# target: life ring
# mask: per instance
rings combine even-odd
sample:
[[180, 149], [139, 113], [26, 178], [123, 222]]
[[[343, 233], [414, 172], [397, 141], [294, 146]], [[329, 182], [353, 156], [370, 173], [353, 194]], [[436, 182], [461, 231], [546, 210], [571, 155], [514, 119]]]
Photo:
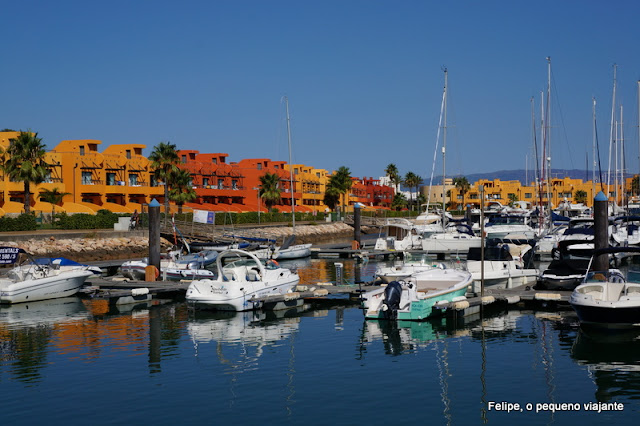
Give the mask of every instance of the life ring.
[[156, 279], [157, 280], [160, 275], [160, 272], [158, 268], [154, 266], [155, 277]]
[[279, 267], [279, 263], [274, 259], [269, 259], [266, 263], [267, 266], [275, 268]]

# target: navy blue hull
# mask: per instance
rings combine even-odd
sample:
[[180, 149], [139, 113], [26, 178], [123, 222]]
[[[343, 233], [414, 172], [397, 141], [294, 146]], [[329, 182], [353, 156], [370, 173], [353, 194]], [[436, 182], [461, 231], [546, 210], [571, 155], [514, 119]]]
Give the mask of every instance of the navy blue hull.
[[606, 326], [640, 326], [640, 307], [620, 308], [610, 308], [596, 307], [576, 305], [572, 305], [582, 323], [599, 324]]

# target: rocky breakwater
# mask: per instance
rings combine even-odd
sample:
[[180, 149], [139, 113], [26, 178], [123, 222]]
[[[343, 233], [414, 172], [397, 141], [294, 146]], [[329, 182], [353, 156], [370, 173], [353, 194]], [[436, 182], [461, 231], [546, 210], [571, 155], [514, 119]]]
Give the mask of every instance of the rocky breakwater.
[[[20, 247], [35, 257], [64, 257], [79, 262], [84, 262], [119, 259], [132, 259], [145, 257], [149, 255], [148, 238], [144, 237], [91, 238], [58, 239], [54, 236], [48, 236], [40, 239], [31, 239], [24, 241], [3, 243], [7, 246]], [[169, 249], [171, 245], [167, 240], [161, 239], [162, 251]]]
[[[313, 225], [296, 225], [295, 229], [296, 241], [297, 244], [308, 243], [318, 244], [319, 243], [352, 240], [354, 232], [353, 227], [342, 222], [334, 222], [332, 223]], [[280, 227], [276, 227], [260, 228], [259, 231], [261, 235], [267, 238], [274, 239], [281, 243], [287, 237], [293, 234], [294, 227], [290, 226], [284, 226]]]
[[[135, 259], [148, 257], [149, 253], [148, 237], [109, 237], [103, 235], [99, 236], [67, 239], [50, 236], [44, 236], [17, 242], [4, 241], [1, 245], [20, 247], [35, 257], [64, 257], [83, 263], [94, 261], [106, 260]], [[316, 243], [342, 241], [348, 241], [353, 238], [353, 227], [340, 222], [326, 224], [314, 225], [297, 225], [295, 229], [296, 237], [296, 243]], [[285, 238], [293, 233], [293, 227], [289, 226], [260, 228], [259, 231], [262, 236], [275, 239], [281, 243]], [[172, 243], [161, 237], [161, 252], [167, 252], [173, 247]]]

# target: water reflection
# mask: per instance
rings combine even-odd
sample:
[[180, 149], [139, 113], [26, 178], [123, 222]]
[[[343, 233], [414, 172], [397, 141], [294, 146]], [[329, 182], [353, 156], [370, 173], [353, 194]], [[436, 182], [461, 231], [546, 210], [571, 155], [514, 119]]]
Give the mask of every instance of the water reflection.
[[459, 337], [468, 336], [470, 332], [467, 326], [476, 318], [467, 318], [453, 319], [442, 317], [425, 321], [398, 321], [376, 320], [365, 320], [362, 329], [360, 345], [366, 347], [381, 341], [387, 355], [397, 356], [409, 353], [413, 353], [422, 348], [426, 347], [434, 341], [451, 337]]
[[63, 337], [68, 325], [84, 321], [89, 315], [83, 304], [75, 297], [65, 298], [12, 305], [0, 305], [0, 365], [11, 365], [10, 372], [11, 376], [20, 381], [27, 383], [38, 383], [42, 378], [42, 370], [47, 364], [52, 351], [51, 342], [56, 339], [56, 348], [63, 353], [67, 345]]
[[615, 331], [594, 328], [582, 327], [577, 336], [571, 349], [571, 356], [578, 364], [586, 366], [591, 378], [597, 387], [595, 394], [596, 399], [601, 402], [608, 402], [617, 400], [621, 397], [640, 399], [640, 331], [636, 330]]
[[206, 355], [210, 345], [215, 347], [215, 354], [221, 363], [227, 366], [227, 372], [242, 372], [256, 368], [258, 361], [266, 347], [273, 345], [288, 338], [300, 328], [300, 314], [309, 308], [308, 304], [293, 309], [271, 312], [258, 311], [248, 312], [217, 312], [195, 311], [187, 324], [187, 331], [193, 343], [196, 357]]

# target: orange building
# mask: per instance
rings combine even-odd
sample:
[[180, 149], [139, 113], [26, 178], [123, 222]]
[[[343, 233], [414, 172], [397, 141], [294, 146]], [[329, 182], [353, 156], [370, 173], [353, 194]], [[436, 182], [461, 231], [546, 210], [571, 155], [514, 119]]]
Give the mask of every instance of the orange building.
[[59, 143], [50, 153], [59, 157], [62, 168], [61, 177], [66, 189], [70, 194], [64, 197], [63, 206], [69, 213], [94, 213], [101, 209], [105, 209], [118, 213], [131, 213], [135, 210], [141, 210], [142, 204], [148, 204], [153, 197], [163, 202], [163, 188], [154, 181], [148, 159], [141, 154], [145, 145], [135, 144], [112, 145], [102, 153], [98, 152], [98, 145], [102, 143], [97, 140], [67, 140]]

